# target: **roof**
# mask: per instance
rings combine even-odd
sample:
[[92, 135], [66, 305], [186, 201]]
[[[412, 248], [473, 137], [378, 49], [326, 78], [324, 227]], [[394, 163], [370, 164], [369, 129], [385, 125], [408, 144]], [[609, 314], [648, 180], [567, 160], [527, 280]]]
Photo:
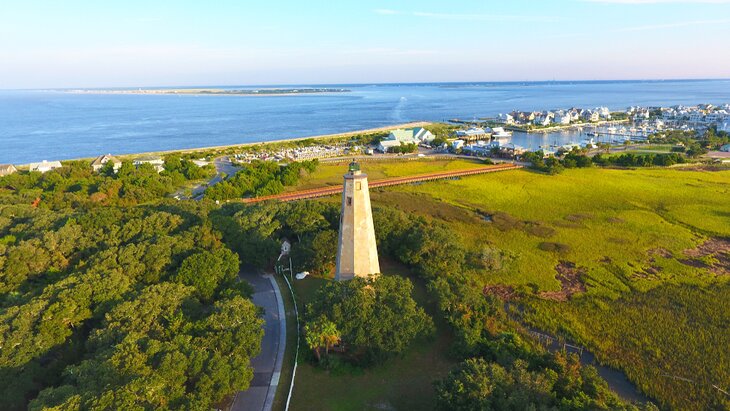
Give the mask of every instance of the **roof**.
[[0, 176], [11, 174], [17, 171], [17, 169], [11, 164], [0, 164]]
[[29, 168], [31, 171], [36, 170], [42, 167], [47, 168], [61, 168], [62, 164], [58, 161], [49, 161], [43, 160], [42, 162], [30, 163]]
[[106, 164], [108, 162], [112, 162], [112, 164], [121, 164], [121, 161], [115, 157], [110, 154], [105, 154], [107, 155], [101, 155], [94, 160], [92, 161], [91, 165], [94, 166], [98, 165], [99, 166]]
[[482, 135], [486, 134], [485, 130], [481, 128], [470, 128], [466, 130], [457, 130], [456, 134], [458, 135], [456, 136], [471, 136]]

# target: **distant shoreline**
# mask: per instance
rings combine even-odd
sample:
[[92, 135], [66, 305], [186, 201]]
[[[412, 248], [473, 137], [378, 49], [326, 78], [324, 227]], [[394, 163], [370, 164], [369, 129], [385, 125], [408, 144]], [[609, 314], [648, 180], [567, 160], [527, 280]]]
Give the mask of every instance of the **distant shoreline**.
[[272, 88], [250, 89], [205, 88], [189, 88], [167, 89], [162, 88], [152, 89], [82, 89], [59, 90], [64, 93], [75, 94], [134, 95], [188, 95], [199, 96], [203, 95], [226, 96], [282, 96], [324, 94], [347, 93], [352, 91], [344, 88], [320, 88], [304, 87], [302, 88]]

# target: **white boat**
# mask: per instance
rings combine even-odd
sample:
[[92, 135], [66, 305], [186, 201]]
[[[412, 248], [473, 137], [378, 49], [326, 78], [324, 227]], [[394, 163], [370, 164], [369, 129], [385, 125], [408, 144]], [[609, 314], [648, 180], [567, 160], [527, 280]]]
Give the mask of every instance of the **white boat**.
[[496, 127], [492, 129], [493, 133], [492, 137], [497, 138], [507, 138], [512, 136], [512, 133], [508, 131], [504, 130], [504, 128], [500, 127]]

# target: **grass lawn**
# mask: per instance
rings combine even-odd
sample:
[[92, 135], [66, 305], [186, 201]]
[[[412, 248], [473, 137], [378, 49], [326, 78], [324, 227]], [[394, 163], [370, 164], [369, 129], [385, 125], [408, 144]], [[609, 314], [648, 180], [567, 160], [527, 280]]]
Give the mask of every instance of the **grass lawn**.
[[[302, 360], [301, 351], [291, 408], [293, 410], [341, 410], [392, 409], [415, 410], [432, 408], [434, 392], [432, 384], [434, 380], [445, 375], [454, 364], [446, 355], [452, 339], [446, 324], [438, 314], [434, 302], [430, 300], [423, 282], [416, 278], [410, 277], [414, 284], [414, 298], [434, 319], [437, 329], [435, 338], [417, 340], [407, 354], [364, 370], [348, 370], [331, 372], [318, 369], [306, 360]], [[312, 298], [317, 289], [328, 280], [317, 278], [309, 278], [294, 283], [298, 298], [302, 303]], [[408, 275], [408, 269], [384, 260], [380, 264], [385, 275]]]
[[[439, 160], [425, 158], [412, 160], [400, 159], [394, 159], [390, 161], [379, 161], [361, 162], [361, 168], [371, 181], [392, 177], [397, 177], [434, 172], [471, 169], [484, 166], [483, 162], [479, 160], [458, 159], [448, 160]], [[347, 166], [342, 164], [324, 163], [319, 165], [316, 172], [311, 175], [301, 178], [298, 184], [294, 186], [286, 187], [285, 191], [294, 191], [334, 185], [341, 185]]]

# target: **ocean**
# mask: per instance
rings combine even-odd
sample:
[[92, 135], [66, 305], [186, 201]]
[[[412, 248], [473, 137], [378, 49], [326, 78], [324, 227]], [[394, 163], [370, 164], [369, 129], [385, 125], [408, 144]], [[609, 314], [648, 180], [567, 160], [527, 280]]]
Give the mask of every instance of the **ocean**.
[[[124, 154], [256, 142], [344, 132], [421, 120], [438, 121], [455, 118], [470, 119], [496, 116], [499, 112], [606, 106], [616, 111], [634, 105], [647, 106], [730, 102], [730, 80], [675, 80], [671, 81], [625, 81], [387, 84], [290, 85], [278, 87], [336, 87], [352, 90], [346, 93], [281, 96], [85, 94], [75, 94], [57, 90], [0, 91], [0, 163], [22, 164], [43, 160], [59, 160], [95, 156], [103, 153]], [[547, 143], [567, 143], [576, 138], [572, 133], [533, 136], [515, 133], [514, 142], [531, 149]]]

